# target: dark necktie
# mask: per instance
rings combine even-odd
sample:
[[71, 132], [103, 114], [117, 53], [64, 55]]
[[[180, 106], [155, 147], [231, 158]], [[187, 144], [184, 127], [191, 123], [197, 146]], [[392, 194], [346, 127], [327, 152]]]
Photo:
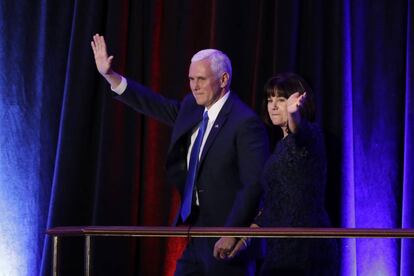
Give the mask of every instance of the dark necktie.
[[199, 156], [200, 150], [205, 132], [207, 127], [208, 121], [209, 120], [207, 111], [205, 111], [203, 115], [203, 119], [200, 126], [198, 133], [193, 145], [191, 152], [188, 171], [183, 197], [182, 205], [181, 210], [181, 216], [183, 223], [187, 219], [191, 212], [192, 203], [194, 190], [194, 185], [196, 180], [197, 172], [199, 164]]

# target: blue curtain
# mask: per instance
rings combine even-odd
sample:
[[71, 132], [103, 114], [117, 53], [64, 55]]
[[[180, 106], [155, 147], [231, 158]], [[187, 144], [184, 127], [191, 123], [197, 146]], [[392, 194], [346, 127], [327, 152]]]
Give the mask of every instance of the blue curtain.
[[[414, 15], [413, 11], [414, 7], [413, 3], [409, 1], [407, 9], [407, 26], [405, 80], [405, 94], [404, 117], [404, 135], [403, 146], [404, 150], [403, 165], [403, 177], [402, 181], [403, 185], [402, 192], [402, 203], [401, 207], [402, 217], [402, 228], [414, 228], [414, 174], [412, 169], [414, 165], [414, 148], [413, 144], [414, 138], [414, 113], [413, 109], [414, 99], [414, 80], [413, 76], [414, 58], [414, 43], [413, 39], [414, 35], [413, 31], [414, 25]], [[402, 275], [406, 276], [414, 273], [414, 262], [410, 261], [414, 255], [414, 241], [406, 239], [402, 241], [401, 256], [401, 265], [400, 270]]]
[[[343, 1], [343, 31], [342, 35], [344, 50], [342, 58], [343, 74], [343, 94], [344, 114], [342, 122], [343, 134], [342, 190], [341, 221], [343, 227], [413, 228], [412, 199], [414, 182], [409, 167], [412, 162], [412, 146], [413, 120], [410, 99], [413, 94], [412, 85], [413, 79], [409, 73], [412, 66], [412, 6], [410, 2], [364, 1]], [[376, 240], [369, 239], [344, 240], [343, 275], [410, 275], [414, 272], [411, 260], [413, 255], [411, 240], [404, 240], [401, 248], [399, 240], [387, 239]]]
[[[41, 1], [30, 3], [26, 1], [1, 1], [0, 6], [0, 63], [3, 69], [0, 75], [0, 217], [0, 270], [2, 275], [34, 275], [39, 272], [47, 217], [57, 140], [57, 129], [52, 126], [58, 123], [64, 77], [65, 58], [60, 56], [61, 63], [53, 63], [57, 53], [53, 48], [47, 49], [46, 36], [49, 31], [56, 35], [56, 31], [47, 26], [47, 12], [45, 4]], [[57, 43], [65, 44], [67, 38], [55, 36]], [[57, 81], [51, 81], [53, 75]]]
[[[93, 0], [87, 1], [3, 0], [0, 6], [0, 275], [50, 275], [50, 243], [44, 234], [48, 227], [71, 225], [169, 225], [171, 205], [170, 188], [162, 192], [153, 191], [154, 186], [163, 182], [163, 173], [154, 169], [162, 166], [168, 142], [168, 130], [138, 115], [112, 100], [106, 83], [97, 75], [89, 43], [93, 34], [99, 32], [107, 37], [117, 70], [148, 85], [159, 88], [165, 96], [180, 98], [188, 91], [186, 77], [189, 57], [200, 48], [218, 47], [230, 55], [234, 68], [233, 89], [259, 113], [263, 85], [266, 79], [277, 72], [294, 71], [304, 76], [313, 85], [318, 107], [318, 120], [325, 130], [329, 162], [327, 206], [337, 227], [414, 228], [414, 155], [413, 72], [414, 32], [413, 5], [411, 0], [276, 1], [272, 0], [236, 1]], [[414, 275], [414, 243], [408, 239], [343, 239], [341, 249], [341, 275]], [[162, 275], [169, 269], [162, 267], [168, 257], [167, 245], [162, 242], [157, 243], [158, 252], [149, 252], [143, 241], [113, 240], [96, 244], [96, 275], [144, 275], [149, 256], [157, 262], [151, 273]], [[65, 260], [61, 271], [67, 275], [82, 274], [82, 242], [75, 239], [63, 244], [62, 253]], [[155, 193], [157, 202], [148, 201]], [[104, 252], [117, 252], [115, 257]]]

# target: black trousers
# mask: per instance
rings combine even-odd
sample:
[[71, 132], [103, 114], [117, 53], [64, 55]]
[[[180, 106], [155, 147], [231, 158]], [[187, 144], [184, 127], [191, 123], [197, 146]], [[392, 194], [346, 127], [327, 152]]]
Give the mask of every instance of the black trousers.
[[213, 251], [214, 245], [219, 238], [192, 238], [189, 242], [182, 256], [177, 262], [176, 267], [175, 276], [191, 276], [195, 275], [202, 276], [233, 276], [253, 276], [255, 272], [255, 262], [242, 255], [231, 260], [227, 261], [216, 260], [213, 255]]
[[[175, 276], [222, 276], [253, 276], [255, 273], [255, 260], [250, 256], [246, 250], [233, 259], [227, 261], [215, 259], [213, 253], [214, 246], [219, 238], [191, 238], [183, 254], [177, 262], [176, 267]], [[203, 226], [208, 225], [199, 214], [198, 207], [193, 207], [193, 212], [192, 212], [188, 223], [192, 226], [202, 227]]]

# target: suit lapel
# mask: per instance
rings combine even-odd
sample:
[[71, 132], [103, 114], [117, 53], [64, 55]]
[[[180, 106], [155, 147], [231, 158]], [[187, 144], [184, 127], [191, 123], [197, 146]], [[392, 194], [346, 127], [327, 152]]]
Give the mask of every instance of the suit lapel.
[[218, 134], [224, 126], [230, 113], [233, 102], [233, 97], [231, 93], [230, 95], [226, 102], [220, 111], [212, 127], [208, 136], [205, 144], [203, 148], [202, 154], [200, 160], [200, 164], [202, 163], [205, 157], [213, 143]]
[[176, 124], [177, 126], [171, 142], [172, 145], [176, 144], [179, 139], [184, 135], [187, 135], [202, 119], [204, 108], [200, 106], [196, 106], [192, 111], [185, 114], [179, 124]]

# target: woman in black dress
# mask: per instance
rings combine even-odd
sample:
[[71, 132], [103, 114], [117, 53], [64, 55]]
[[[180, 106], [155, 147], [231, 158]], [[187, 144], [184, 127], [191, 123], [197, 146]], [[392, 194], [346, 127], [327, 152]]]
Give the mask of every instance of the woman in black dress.
[[[251, 227], [330, 227], [330, 221], [325, 206], [326, 161], [323, 135], [321, 129], [314, 123], [315, 117], [315, 109], [309, 85], [298, 75], [291, 73], [284, 73], [269, 79], [265, 86], [264, 109], [264, 119], [267, 124], [272, 126], [272, 130], [278, 131], [279, 137], [274, 150], [264, 167], [262, 178], [264, 193], [261, 209]], [[266, 240], [266, 254], [261, 269], [261, 275], [337, 275], [337, 247], [336, 240], [330, 239], [283, 239], [271, 238]], [[241, 239], [232, 254], [246, 246], [246, 239]]]

